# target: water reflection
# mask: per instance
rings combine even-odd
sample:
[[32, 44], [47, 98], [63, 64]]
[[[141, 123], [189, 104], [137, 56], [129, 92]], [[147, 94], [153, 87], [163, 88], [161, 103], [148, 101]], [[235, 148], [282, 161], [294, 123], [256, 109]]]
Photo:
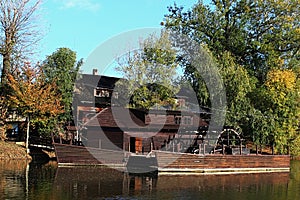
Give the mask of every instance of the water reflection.
[[28, 164], [28, 162], [24, 161], [0, 161], [0, 199], [22, 199], [22, 200], [26, 198], [25, 194], [26, 190], [26, 168]]
[[[137, 176], [128, 174], [115, 170], [107, 168], [58, 168], [55, 181], [56, 186], [60, 192], [64, 191], [69, 195], [64, 197], [67, 199], [84, 199], [109, 198], [132, 197], [142, 199], [142, 198], [161, 199], [180, 199], [184, 198], [197, 199], [201, 197], [205, 199], [214, 199], [217, 197], [223, 199], [243, 199], [256, 199], [256, 195], [260, 195], [264, 199], [287, 199], [287, 193], [289, 185], [289, 173], [250, 174], [234, 175], [201, 175], [193, 176], [189, 175], [185, 176], [159, 176], [151, 174]], [[272, 196], [277, 193], [277, 198]], [[254, 198], [248, 198], [252, 196]]]
[[87, 167], [63, 168], [57, 166], [57, 162], [52, 162], [41, 165], [41, 164], [11, 161], [9, 162], [0, 161], [0, 199], [48, 199], [55, 200], [78, 199], [183, 199], [262, 199], [266, 200], [293, 199], [300, 199], [300, 161], [293, 161], [291, 173], [250, 174], [238, 175], [216, 175], [180, 176], [170, 175], [172, 176], [150, 174], [137, 176], [108, 168]]

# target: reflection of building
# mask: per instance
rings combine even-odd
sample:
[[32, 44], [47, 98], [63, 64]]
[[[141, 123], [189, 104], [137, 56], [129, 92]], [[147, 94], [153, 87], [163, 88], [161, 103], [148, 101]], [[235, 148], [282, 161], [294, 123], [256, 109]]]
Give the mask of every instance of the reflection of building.
[[254, 196], [270, 194], [270, 197], [275, 191], [282, 196], [282, 199], [286, 199], [288, 191], [297, 191], [297, 184], [294, 184], [294, 187], [290, 187], [289, 180], [290, 173], [275, 173], [251, 174], [211, 175], [202, 176], [186, 175], [181, 176], [177, 175], [161, 175], [157, 176], [150, 174], [144, 174], [136, 176], [108, 168], [82, 168], [73, 167], [69, 168], [59, 167], [54, 180], [55, 186], [55, 194], [60, 197], [64, 194], [69, 197], [76, 197], [76, 199], [166, 199], [199, 199], [206, 197], [209, 199], [215, 199], [217, 193], [219, 197], [237, 198], [243, 196], [243, 194], [248, 195], [250, 190]]

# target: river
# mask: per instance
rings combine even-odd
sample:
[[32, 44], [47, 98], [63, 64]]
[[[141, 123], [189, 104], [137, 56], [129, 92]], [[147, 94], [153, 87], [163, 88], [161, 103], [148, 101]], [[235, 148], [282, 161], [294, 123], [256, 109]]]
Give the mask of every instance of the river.
[[57, 163], [53, 161], [45, 164], [35, 163], [29, 163], [18, 161], [0, 161], [0, 199], [11, 199], [54, 200], [114, 199], [198, 199], [213, 200], [217, 199], [224, 200], [228, 199], [249, 200], [291, 200], [300, 199], [300, 161], [292, 161], [290, 173], [249, 174], [245, 175], [167, 175], [155, 175], [151, 174], [138, 176], [120, 172], [120, 171], [108, 168], [86, 167], [57, 167]]

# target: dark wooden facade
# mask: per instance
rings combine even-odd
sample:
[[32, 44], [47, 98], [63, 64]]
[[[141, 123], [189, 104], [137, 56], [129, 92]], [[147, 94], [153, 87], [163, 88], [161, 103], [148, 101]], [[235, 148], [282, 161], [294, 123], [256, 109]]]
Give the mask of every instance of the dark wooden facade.
[[[123, 108], [119, 107], [107, 108], [103, 110], [94, 117], [91, 120], [84, 124], [85, 130], [83, 134], [83, 138], [87, 138], [86, 142], [83, 141], [84, 144], [91, 147], [127, 151], [135, 153], [148, 153], [155, 149], [157, 150], [161, 149], [171, 142], [172, 139], [178, 134], [183, 131], [188, 131], [195, 137], [194, 131], [196, 131], [201, 127], [209, 125], [201, 118], [200, 114], [176, 111], [161, 111], [157, 110], [149, 112], [139, 110]], [[187, 123], [176, 121], [179, 117], [183, 119], [188, 118]]]

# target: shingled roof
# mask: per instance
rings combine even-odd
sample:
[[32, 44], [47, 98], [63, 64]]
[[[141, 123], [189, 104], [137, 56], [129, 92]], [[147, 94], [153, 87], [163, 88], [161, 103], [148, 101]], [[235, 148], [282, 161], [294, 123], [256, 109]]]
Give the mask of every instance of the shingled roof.
[[[200, 122], [196, 125], [183, 125], [167, 123], [163, 124], [152, 124], [150, 125], [145, 122], [145, 118], [149, 112], [141, 110], [124, 108], [125, 107], [109, 107], [104, 109], [93, 117], [88, 121], [84, 125], [84, 127], [97, 127], [101, 126], [102, 128], [106, 127], [107, 128], [119, 128], [124, 130], [133, 129], [143, 131], [148, 131], [151, 129], [156, 129], [161, 128], [159, 129], [177, 130], [180, 128], [185, 128], [196, 129], [200, 126], [207, 126], [208, 124], [201, 119], [200, 116], [193, 113], [188, 114], [196, 117], [196, 121]], [[170, 111], [170, 114], [173, 115], [176, 113], [180, 116], [180, 111]]]

